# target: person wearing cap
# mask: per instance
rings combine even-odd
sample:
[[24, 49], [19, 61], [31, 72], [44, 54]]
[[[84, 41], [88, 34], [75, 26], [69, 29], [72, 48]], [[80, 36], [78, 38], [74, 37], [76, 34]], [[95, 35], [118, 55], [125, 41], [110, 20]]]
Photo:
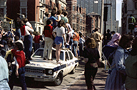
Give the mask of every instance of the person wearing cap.
[[27, 90], [27, 88], [25, 80], [25, 65], [26, 59], [25, 58], [25, 54], [23, 50], [23, 48], [24, 46], [22, 41], [20, 40], [18, 40], [15, 42], [14, 49], [11, 50], [12, 55], [13, 53], [13, 59], [14, 57], [16, 67], [13, 68], [11, 76], [9, 80], [9, 85], [11, 90], [13, 89], [15, 79], [16, 79], [18, 76], [21, 84], [22, 90]]

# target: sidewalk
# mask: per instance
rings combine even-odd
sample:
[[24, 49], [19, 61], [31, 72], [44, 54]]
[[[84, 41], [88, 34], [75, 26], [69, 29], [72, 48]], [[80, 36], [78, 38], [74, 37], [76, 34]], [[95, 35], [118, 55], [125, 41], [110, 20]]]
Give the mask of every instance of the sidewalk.
[[[105, 86], [105, 82], [107, 77], [107, 73], [105, 73], [104, 68], [98, 68], [98, 71], [95, 77], [94, 84], [97, 90], [104, 90]], [[86, 88], [84, 73], [75, 83], [68, 88], [68, 90], [87, 90], [87, 86]]]

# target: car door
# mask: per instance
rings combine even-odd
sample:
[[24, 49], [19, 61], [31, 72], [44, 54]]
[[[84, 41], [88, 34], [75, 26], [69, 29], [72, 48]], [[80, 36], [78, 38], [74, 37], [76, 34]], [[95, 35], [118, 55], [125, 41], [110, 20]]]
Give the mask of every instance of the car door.
[[74, 62], [72, 53], [69, 51], [67, 51], [68, 56], [69, 60], [67, 61], [68, 63], [68, 72], [71, 72], [73, 69], [75, 65], [75, 62]]

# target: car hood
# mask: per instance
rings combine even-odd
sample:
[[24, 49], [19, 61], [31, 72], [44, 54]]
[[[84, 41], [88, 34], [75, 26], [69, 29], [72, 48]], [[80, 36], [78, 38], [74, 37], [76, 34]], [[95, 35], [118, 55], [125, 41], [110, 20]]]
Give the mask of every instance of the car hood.
[[[34, 60], [30, 60], [30, 63], [25, 66], [29, 67], [28, 66], [32, 67], [36, 67], [45, 68], [52, 69], [59, 66], [61, 65], [60, 64], [57, 64], [56, 61], [57, 60], [51, 60], [53, 61], [49, 60], [45, 60], [35, 59]], [[62, 64], [63, 66], [63, 62], [62, 60], [61, 64], [62, 62], [61, 66]]]

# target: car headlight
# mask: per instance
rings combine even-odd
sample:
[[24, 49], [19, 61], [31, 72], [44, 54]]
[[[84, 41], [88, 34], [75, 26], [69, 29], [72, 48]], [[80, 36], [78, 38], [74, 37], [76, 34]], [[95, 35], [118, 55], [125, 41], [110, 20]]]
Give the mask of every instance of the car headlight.
[[53, 74], [53, 70], [48, 70], [48, 74]]

